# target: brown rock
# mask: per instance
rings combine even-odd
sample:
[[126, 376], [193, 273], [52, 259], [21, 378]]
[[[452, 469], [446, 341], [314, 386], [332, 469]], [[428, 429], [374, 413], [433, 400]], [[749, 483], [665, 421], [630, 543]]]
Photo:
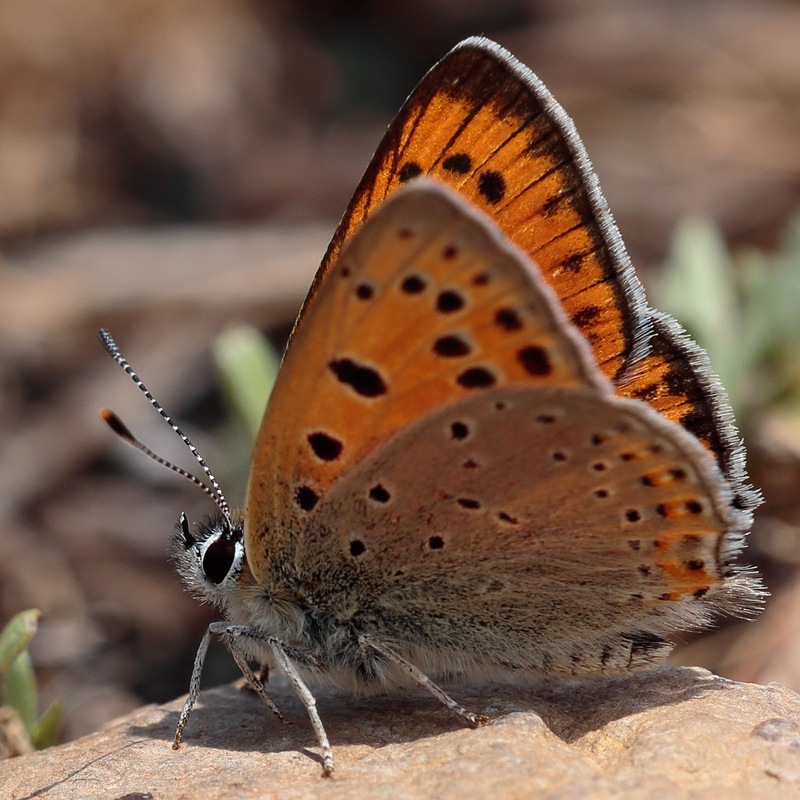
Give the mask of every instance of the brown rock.
[[52, 800], [80, 798], [182, 800], [227, 798], [465, 798], [569, 797], [578, 798], [786, 798], [800, 795], [800, 696], [782, 687], [734, 683], [698, 669], [668, 666], [629, 679], [564, 682], [519, 686], [488, 685], [453, 688], [456, 697], [492, 717], [491, 725], [477, 730], [466, 729], [433, 699], [418, 693], [355, 699], [333, 691], [318, 691], [320, 712], [333, 745], [336, 773], [332, 781], [320, 778], [321, 760], [303, 708], [288, 688], [275, 682], [270, 691], [293, 725], [283, 726], [249, 693], [230, 685], [206, 692], [187, 726], [183, 747], [176, 753], [170, 746], [181, 702], [144, 707], [77, 741], [0, 764], [0, 796], [5, 800], [42, 796]]

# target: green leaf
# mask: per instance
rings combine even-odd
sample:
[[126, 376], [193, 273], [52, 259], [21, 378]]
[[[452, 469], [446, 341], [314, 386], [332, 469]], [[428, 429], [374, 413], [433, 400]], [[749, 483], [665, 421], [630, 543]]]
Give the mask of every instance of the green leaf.
[[658, 306], [674, 315], [708, 353], [712, 364], [729, 394], [733, 406], [737, 405], [741, 383], [750, 366], [743, 361], [741, 351], [742, 335], [739, 305], [735, 287], [735, 276], [730, 255], [718, 227], [710, 219], [690, 218], [680, 222], [673, 236], [670, 256], [660, 286]]
[[766, 253], [756, 250], [748, 250], [738, 256], [736, 262], [739, 274], [742, 294], [740, 354], [742, 363], [748, 367], [739, 387], [743, 398], [738, 410], [745, 416], [773, 404], [777, 393], [777, 373], [771, 365], [776, 361], [781, 345], [781, 327], [776, 318], [776, 287], [772, 260]]
[[36, 677], [30, 657], [27, 651], [23, 651], [15, 659], [5, 674], [2, 681], [2, 690], [3, 704], [13, 707], [16, 711], [32, 738], [36, 730], [37, 720], [37, 692]]
[[780, 250], [781, 254], [790, 260], [795, 262], [800, 269], [800, 212], [795, 212], [787, 225], [783, 235]]
[[57, 732], [63, 715], [63, 705], [58, 701], [54, 701], [45, 712], [36, 724], [32, 739], [34, 747], [38, 750], [45, 749], [55, 744]]
[[780, 251], [775, 259], [775, 266], [771, 280], [774, 285], [775, 300], [772, 315], [773, 323], [776, 329], [776, 367], [780, 376], [780, 396], [782, 405], [796, 407], [800, 402], [800, 218], [798, 215], [788, 226]]
[[0, 678], [8, 672], [16, 658], [21, 654], [35, 633], [42, 615], [38, 609], [30, 609], [19, 613], [12, 618], [0, 633]]
[[231, 407], [253, 437], [257, 432], [280, 365], [280, 358], [269, 341], [262, 333], [252, 326], [239, 326], [230, 329], [219, 336], [214, 346], [214, 357], [221, 376], [224, 389]]
[[60, 702], [54, 702], [41, 718], [37, 721], [37, 682], [32, 662], [26, 648], [37, 629], [42, 613], [36, 609], [30, 609], [19, 613], [11, 619], [0, 634], [0, 697], [3, 705], [13, 707], [37, 750], [53, 744], [62, 713], [62, 708]]

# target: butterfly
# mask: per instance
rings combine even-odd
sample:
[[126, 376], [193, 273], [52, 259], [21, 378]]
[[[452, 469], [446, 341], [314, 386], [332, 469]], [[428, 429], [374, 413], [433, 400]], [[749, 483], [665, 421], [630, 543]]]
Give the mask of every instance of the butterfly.
[[[759, 499], [745, 475], [744, 454], [722, 391], [705, 355], [674, 320], [648, 306], [574, 124], [535, 75], [494, 42], [473, 37], [459, 44], [423, 78], [385, 134], [331, 242], [295, 326], [255, 444], [243, 513], [230, 510], [210, 469], [139, 381], [105, 330], [100, 338], [191, 448], [206, 473], [219, 511], [193, 528], [182, 514], [172, 545], [179, 572], [191, 592], [218, 605], [225, 619], [210, 625], [198, 652], [190, 689], [175, 738], [176, 747], [199, 691], [199, 678], [210, 637], [221, 635], [253, 689], [280, 715], [249, 662], [282, 670], [306, 706], [323, 756], [323, 775], [334, 772], [332, 751], [307, 681], [324, 680], [367, 691], [407, 683], [422, 685], [469, 725], [484, 725], [487, 717], [464, 708], [428, 677], [513, 672], [567, 677], [621, 675], [656, 665], [671, 651], [670, 632], [705, 627], [719, 613], [745, 614], [756, 610], [763, 592], [756, 577], [735, 562]], [[110, 411], [104, 419], [123, 437], [146, 450]]]

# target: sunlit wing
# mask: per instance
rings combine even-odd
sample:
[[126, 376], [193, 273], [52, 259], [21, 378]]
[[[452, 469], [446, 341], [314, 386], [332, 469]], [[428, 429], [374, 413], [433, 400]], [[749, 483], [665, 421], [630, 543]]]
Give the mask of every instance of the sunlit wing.
[[[559, 298], [567, 315], [590, 343], [600, 369], [616, 383], [618, 394], [646, 400], [668, 418], [685, 426], [713, 452], [729, 480], [739, 488], [743, 504], [753, 506], [753, 494], [740, 487], [745, 479], [738, 436], [716, 382], [708, 377], [707, 360], [664, 316], [647, 308], [642, 291], [574, 124], [538, 78], [507, 51], [485, 38], [472, 38], [461, 43], [425, 76], [393, 121], [374, 155], [337, 230], [316, 279], [315, 288], [322, 282], [344, 243], [380, 203], [413, 177], [429, 174], [447, 183], [492, 217], [504, 234], [533, 259]], [[305, 303], [308, 309], [317, 301], [314, 288]]]
[[592, 386], [602, 394], [613, 390], [594, 365], [588, 345], [574, 330], [533, 266], [505, 242], [497, 229], [456, 194], [437, 184], [417, 182], [367, 221], [338, 258], [297, 327], [272, 394], [255, 446], [249, 481], [247, 507], [249, 554], [252, 536], [276, 536], [274, 521], [288, 512], [302, 516], [314, 507], [338, 478], [403, 427], [473, 394], [492, 388], [525, 385], [563, 387]]

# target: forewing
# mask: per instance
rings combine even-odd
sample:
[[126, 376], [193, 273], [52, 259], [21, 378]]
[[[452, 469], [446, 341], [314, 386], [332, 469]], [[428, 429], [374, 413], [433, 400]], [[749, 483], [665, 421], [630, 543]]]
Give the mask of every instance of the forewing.
[[[736, 486], [742, 506], [755, 507], [758, 498], [746, 485], [743, 453], [728, 405], [703, 353], [680, 330], [675, 321], [646, 307], [644, 296], [583, 145], [572, 121], [537, 76], [504, 49], [484, 38], [469, 38], [456, 47], [423, 78], [387, 131], [363, 177], [335, 235], [314, 283], [320, 285], [344, 243], [384, 199], [417, 175], [431, 175], [453, 187], [493, 219], [508, 239], [531, 257], [557, 295], [567, 315], [591, 345], [598, 367], [615, 382], [619, 394], [641, 399], [700, 438], [714, 454], [727, 478]], [[312, 306], [317, 296], [311, 291], [306, 306]]]
[[[497, 44], [483, 38], [471, 38], [457, 46], [424, 77], [389, 127], [362, 179], [334, 237], [316, 281], [321, 281], [344, 243], [382, 201], [415, 176], [429, 174], [454, 187], [473, 204], [491, 216], [505, 235], [533, 259], [557, 294], [568, 316], [590, 342], [601, 370], [611, 378], [621, 376], [628, 365], [644, 352], [650, 331], [642, 289], [634, 273], [582, 143], [571, 120], [542, 83], [531, 71]], [[311, 293], [307, 303], [312, 306], [316, 299]]]

